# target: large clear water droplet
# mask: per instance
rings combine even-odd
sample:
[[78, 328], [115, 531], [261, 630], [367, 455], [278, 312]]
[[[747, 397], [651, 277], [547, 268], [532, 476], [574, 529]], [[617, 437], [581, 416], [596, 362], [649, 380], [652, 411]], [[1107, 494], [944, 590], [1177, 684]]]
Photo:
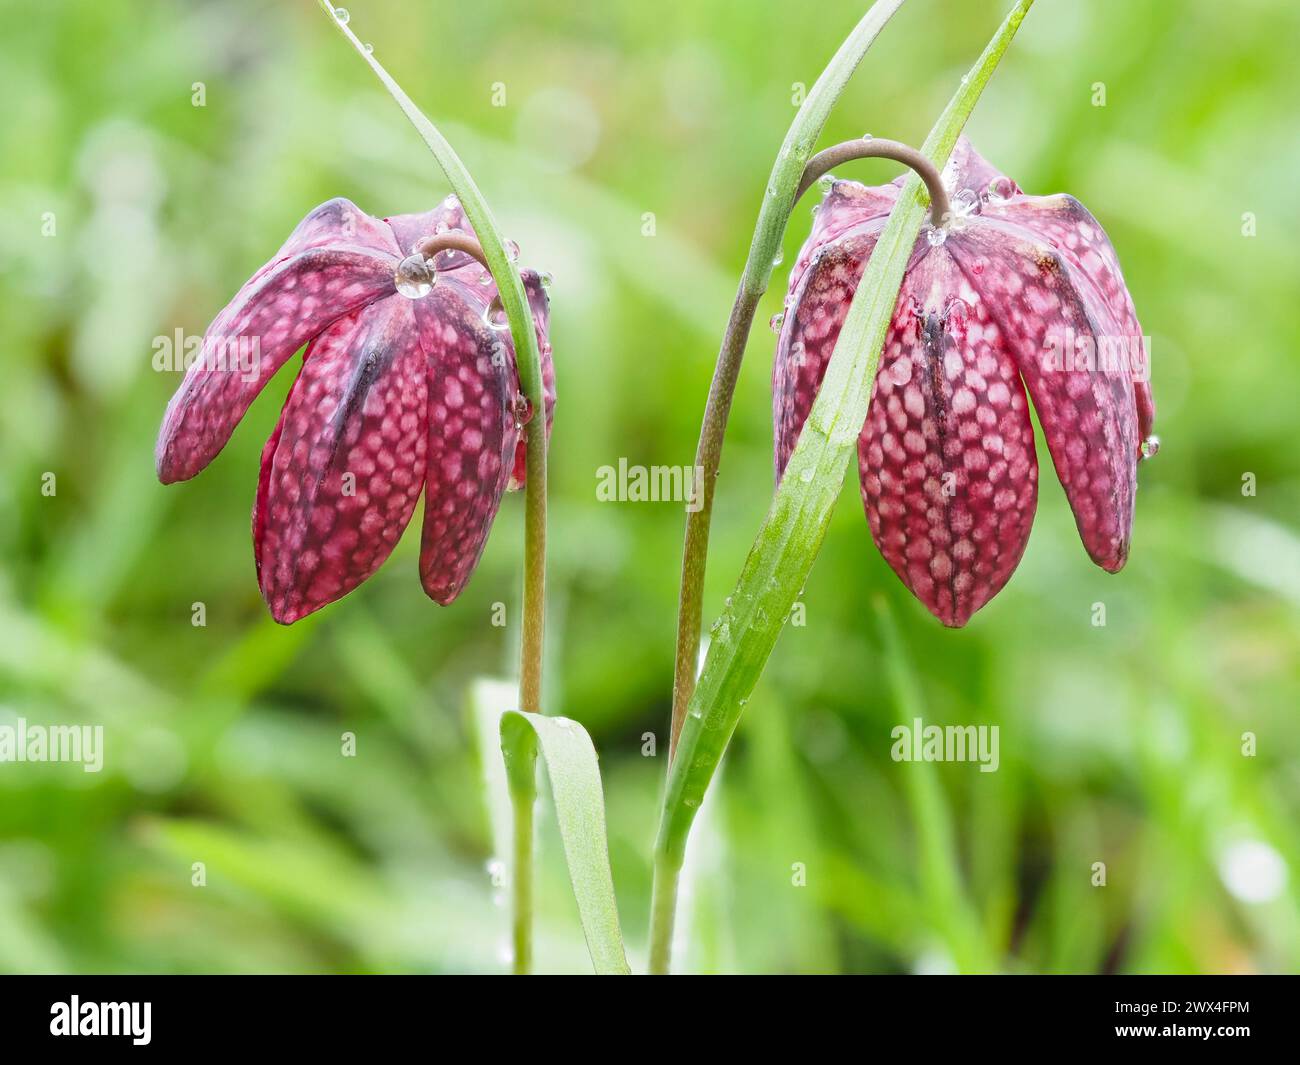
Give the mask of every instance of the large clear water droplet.
[[1161, 444], [1158, 436], [1151, 435], [1142, 441], [1140, 448], [1143, 458], [1149, 459], [1154, 457], [1159, 452]]
[[972, 189], [963, 189], [952, 198], [951, 203], [954, 213], [959, 217], [965, 217], [977, 211], [980, 203], [978, 195]]
[[346, 8], [340, 7], [336, 7], [333, 11], [334, 16], [340, 25], [346, 26], [350, 19], [350, 13]]
[[785, 317], [784, 312], [778, 312], [772, 316], [769, 322], [769, 326], [773, 332], [779, 332], [783, 323]]
[[544, 290], [548, 290], [553, 286], [554, 282], [553, 274], [549, 271], [541, 271], [539, 274], [539, 283]]
[[1009, 201], [1014, 195], [1014, 182], [1006, 176], [998, 176], [991, 181], [987, 189], [987, 195], [989, 202], [996, 204], [1003, 204]]
[[486, 325], [491, 329], [498, 331], [504, 331], [509, 329], [509, 320], [498, 295], [493, 299], [484, 312], [483, 319]]
[[818, 179], [820, 187], [824, 193], [830, 193], [835, 187], [837, 180], [833, 174], [829, 173], [823, 175]]
[[427, 296], [436, 282], [436, 274], [430, 263], [420, 254], [414, 254], [405, 258], [399, 263], [394, 276], [394, 281], [398, 293], [409, 299], [418, 299]]
[[928, 225], [926, 228], [926, 239], [930, 246], [935, 247], [943, 245], [947, 238], [947, 230], [941, 226]]

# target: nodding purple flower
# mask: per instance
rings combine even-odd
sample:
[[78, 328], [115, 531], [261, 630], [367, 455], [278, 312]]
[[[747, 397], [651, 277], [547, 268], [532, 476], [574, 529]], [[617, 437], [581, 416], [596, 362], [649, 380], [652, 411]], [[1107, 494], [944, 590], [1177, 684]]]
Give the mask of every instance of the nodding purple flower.
[[[263, 454], [252, 520], [255, 559], [261, 592], [277, 622], [289, 624], [343, 596], [369, 577], [389, 555], [406, 527], [422, 489], [426, 496], [419, 572], [427, 595], [445, 606], [457, 598], [477, 564], [504, 491], [524, 482], [525, 426], [532, 414], [520, 391], [512, 339], [491, 276], [475, 255], [471, 228], [456, 198], [427, 213], [374, 219], [343, 198], [332, 199], [309, 213], [273, 258], [254, 274], [206, 330], [202, 351], [168, 406], [156, 448], [157, 473], [163, 484], [192, 478], [217, 455], [264, 384], [305, 343], [303, 363]], [[542, 353], [546, 430], [549, 435], [554, 401], [554, 375], [547, 338], [548, 300], [537, 272], [522, 272]], [[425, 258], [426, 241], [444, 236], [454, 245]]]
[[[1124, 566], [1131, 542], [1137, 463], [1159, 446], [1150, 434], [1154, 416], [1146, 345], [1113, 248], [1097, 220], [1070, 195], [1028, 196], [960, 139], [944, 177], [952, 197], [949, 225], [925, 227], [911, 256], [884, 346], [859, 447], [861, 490], [872, 535], [885, 560], [913, 593], [947, 626], [961, 626], [1002, 588], [1023, 556], [1036, 506], [1038, 470], [1027, 389], [1086, 549], [1095, 563], [1112, 573]], [[792, 274], [773, 373], [776, 468], [780, 476], [802, 429], [859, 281], [902, 185], [903, 178], [873, 189], [846, 180], [831, 183]]]

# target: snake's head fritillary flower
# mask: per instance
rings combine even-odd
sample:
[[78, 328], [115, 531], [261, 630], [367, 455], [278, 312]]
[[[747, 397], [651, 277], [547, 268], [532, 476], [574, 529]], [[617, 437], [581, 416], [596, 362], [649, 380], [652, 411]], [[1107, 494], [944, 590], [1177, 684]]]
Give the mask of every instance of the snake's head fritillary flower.
[[[1097, 220], [1070, 195], [1030, 196], [981, 158], [962, 137], [943, 176], [953, 204], [948, 225], [924, 227], [910, 260], [888, 332], [859, 445], [861, 490], [873, 539], [893, 571], [942, 623], [960, 627], [1002, 588], [1023, 556], [1036, 506], [1038, 463], [1026, 394], [1032, 401], [1084, 545], [1093, 562], [1113, 573], [1124, 565], [1130, 545], [1138, 462], [1155, 451], [1148, 351], [1114, 249]], [[859, 280], [903, 183], [871, 188], [847, 181], [830, 182], [810, 236], [793, 267], [773, 373], [776, 468], [780, 477], [806, 419]]]
[[[431, 212], [376, 220], [340, 197], [309, 212], [273, 258], [253, 275], [207, 329], [201, 351], [167, 408], [157, 445], [157, 471], [163, 484], [192, 478], [217, 455], [264, 384], [306, 343], [303, 363], [263, 454], [252, 520], [255, 559], [261, 591], [276, 621], [289, 624], [343, 596], [369, 577], [386, 559], [406, 528], [422, 489], [426, 495], [419, 571], [427, 594], [444, 606], [456, 598], [476, 567], [504, 491], [524, 481], [524, 426], [532, 415], [520, 391], [513, 344], [491, 275], [470, 253], [444, 250], [431, 261], [414, 250], [432, 236], [473, 233], [459, 203], [452, 197]], [[543, 358], [546, 432], [550, 431], [555, 379], [547, 341], [548, 299], [536, 272], [522, 272]]]

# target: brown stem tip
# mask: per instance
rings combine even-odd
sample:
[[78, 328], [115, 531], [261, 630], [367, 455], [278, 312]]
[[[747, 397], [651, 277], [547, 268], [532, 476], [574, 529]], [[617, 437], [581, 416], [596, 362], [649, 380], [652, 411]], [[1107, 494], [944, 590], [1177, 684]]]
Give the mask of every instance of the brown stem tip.
[[893, 159], [913, 169], [925, 183], [931, 199], [931, 222], [936, 227], [943, 226], [950, 213], [949, 200], [939, 172], [928, 158], [915, 148], [894, 140], [868, 137], [841, 143], [816, 154], [807, 165], [795, 197], [795, 203], [821, 177], [837, 166], [856, 159], [873, 157]]

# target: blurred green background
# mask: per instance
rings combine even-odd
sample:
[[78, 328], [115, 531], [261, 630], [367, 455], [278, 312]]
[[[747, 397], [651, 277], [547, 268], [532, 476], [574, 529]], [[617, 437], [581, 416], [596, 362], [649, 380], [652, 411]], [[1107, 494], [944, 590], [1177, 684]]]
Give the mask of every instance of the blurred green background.
[[[104, 724], [106, 768], [0, 764], [0, 971], [503, 971], [508, 920], [488, 869], [493, 851], [465, 698], [473, 677], [514, 672], [522, 498], [507, 499], [474, 582], [449, 610], [427, 601], [417, 578], [418, 530], [359, 592], [288, 630], [272, 624], [256, 590], [247, 525], [260, 453], [292, 374], [276, 379], [219, 458], [198, 480], [164, 489], [154, 481], [152, 443], [176, 377], [150, 368], [154, 337], [198, 333], [311, 206], [344, 194], [375, 216], [428, 209], [448, 190], [416, 134], [311, 2], [54, 2], [31, 8], [6, 3], [0, 47], [0, 550], [0, 720]], [[851, 480], [805, 595], [807, 626], [788, 628], [753, 699], [692, 842], [679, 968], [700, 971], [1290, 972], [1300, 968], [1300, 475], [1296, 462], [1298, 218], [1295, 41], [1300, 17], [1285, 0], [1170, 4], [1039, 0], [968, 127], [978, 149], [1032, 192], [1071, 191], [1101, 219], [1118, 249], [1152, 351], [1162, 453], [1143, 468], [1132, 559], [1119, 577], [1090, 565], [1055, 477], [1045, 464], [1035, 535], [1010, 586], [962, 632], [944, 631], [900, 586], [875, 551]], [[614, 877], [634, 968], [643, 969], [651, 845], [663, 767], [683, 513], [674, 503], [597, 503], [596, 468], [606, 464], [690, 464], [714, 358], [773, 156], [792, 116], [792, 84], [811, 82], [865, 8], [865, 0], [619, 3], [354, 3], [351, 25], [454, 142], [532, 267], [550, 269], [559, 399], [552, 449], [548, 708], [584, 722], [603, 757]], [[1004, 0], [912, 0], [886, 29], [833, 115], [824, 144], [869, 132], [918, 143], [1008, 6]], [[769, 378], [774, 336], [757, 326], [739, 387], [720, 480], [706, 603], [714, 612], [734, 582], [772, 492]], [[928, 723], [1000, 725], [1001, 769], [893, 763], [889, 729], [911, 716], [886, 683], [907, 661]], [[541, 808], [538, 957], [542, 969], [589, 970], [551, 811]], [[872, 603], [883, 597], [902, 637], [887, 651]], [[872, 160], [841, 174], [881, 182], [898, 169]], [[808, 230], [806, 203], [786, 234], [787, 264]], [[510, 628], [492, 627], [492, 603], [506, 602]], [[783, 268], [760, 316], [780, 309]], [[341, 733], [357, 735], [357, 757], [340, 756]]]

